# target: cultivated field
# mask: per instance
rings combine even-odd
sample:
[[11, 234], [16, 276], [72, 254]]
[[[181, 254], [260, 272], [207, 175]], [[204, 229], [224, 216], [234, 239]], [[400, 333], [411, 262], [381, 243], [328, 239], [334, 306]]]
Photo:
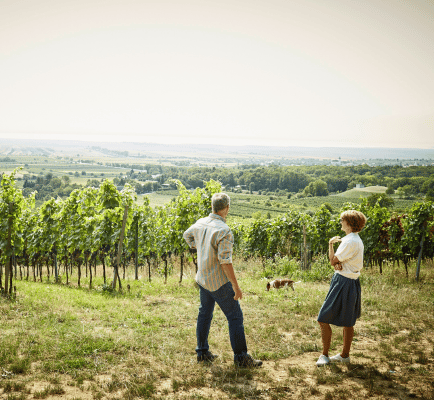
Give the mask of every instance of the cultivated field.
[[[241, 193], [227, 192], [231, 199], [231, 211], [228, 217], [229, 224], [233, 219], [246, 218], [253, 218], [259, 213], [261, 217], [265, 217], [269, 214], [271, 218], [281, 216], [291, 210], [295, 210], [301, 212], [316, 212], [322, 204], [326, 204], [331, 207], [333, 212], [338, 212], [344, 204], [348, 202], [360, 204], [362, 198], [374, 193], [378, 193], [377, 187], [373, 187], [371, 192], [369, 188], [365, 188], [359, 192], [354, 190], [343, 193], [340, 195], [333, 195], [317, 197], [297, 198], [290, 198], [289, 200], [285, 194], [279, 195], [274, 194], [266, 195], [260, 195], [255, 192], [251, 194], [247, 192]], [[143, 196], [149, 196], [151, 207], [162, 206], [168, 202], [179, 194], [177, 190], [168, 190], [166, 191], [160, 191], [149, 194], [138, 196], [138, 203], [143, 204]], [[411, 208], [416, 200], [410, 200], [400, 199], [394, 196], [394, 204], [391, 208], [392, 211], [403, 212]], [[348, 192], [349, 196], [343, 196]]]
[[[2, 172], [9, 173], [20, 166], [24, 168], [17, 173], [17, 186], [22, 188], [25, 180], [33, 176], [42, 177], [48, 174], [60, 178], [68, 176], [71, 184], [87, 185], [88, 180], [96, 180], [100, 182], [106, 179], [112, 179], [124, 176], [132, 170], [130, 168], [116, 167], [106, 164], [130, 164], [153, 165], [156, 170], [150, 173], [158, 173], [158, 165], [176, 165], [159, 158], [116, 157], [103, 154], [88, 149], [84, 151], [70, 152], [66, 154], [62, 152], [55, 156], [28, 155], [30, 156], [16, 155], [12, 157], [15, 161], [1, 163]], [[361, 199], [375, 193], [384, 193], [387, 188], [383, 186], [372, 186], [358, 189], [352, 189], [345, 192], [333, 195], [317, 197], [293, 198], [288, 199], [286, 192], [265, 194], [259, 195], [257, 191], [251, 194], [245, 190], [241, 193], [228, 192], [232, 199], [231, 216], [243, 218], [252, 218], [254, 213], [263, 217], [269, 216], [273, 218], [283, 214], [290, 209], [305, 212], [315, 212], [322, 204], [327, 203], [335, 210], [340, 209], [345, 202], [360, 203]], [[150, 199], [151, 206], [162, 206], [179, 194], [176, 190], [171, 190], [146, 194]], [[405, 200], [393, 195], [394, 202], [393, 211], [402, 212], [411, 207], [415, 200]], [[136, 199], [139, 204], [143, 203], [143, 193]], [[37, 200], [36, 207], [42, 206], [43, 200]]]
[[[138, 398], [171, 399], [366, 399], [434, 399], [434, 265], [422, 265], [421, 279], [417, 284], [412, 277], [407, 281], [402, 267], [388, 265], [381, 277], [376, 270], [364, 270], [362, 274], [362, 316], [356, 325], [350, 365], [334, 365], [317, 369], [315, 362], [320, 354], [321, 342], [316, 316], [327, 292], [331, 267], [324, 281], [313, 281], [307, 274], [294, 290], [265, 291], [264, 269], [260, 261], [236, 259], [234, 263], [244, 295], [241, 304], [244, 313], [249, 352], [264, 361], [263, 367], [254, 370], [234, 368], [226, 320], [217, 306], [210, 334], [211, 350], [220, 356], [213, 365], [197, 365], [195, 354], [195, 324], [198, 306], [198, 292], [193, 279], [194, 271], [188, 268], [182, 283], [178, 283], [179, 264], [173, 260], [174, 273], [166, 283], [155, 271], [151, 282], [146, 281], [146, 271], [141, 271], [139, 281], [133, 281], [133, 270], [127, 271], [124, 289], [129, 282], [131, 289], [122, 293], [112, 292], [104, 286], [99, 272], [93, 290], [62, 284], [16, 281], [16, 300], [0, 299], [0, 399], [129, 399]], [[335, 327], [331, 355], [341, 351], [342, 332]], [[87, 280], [83, 279], [82, 287], [87, 287]], [[414, 276], [414, 265], [409, 272]]]

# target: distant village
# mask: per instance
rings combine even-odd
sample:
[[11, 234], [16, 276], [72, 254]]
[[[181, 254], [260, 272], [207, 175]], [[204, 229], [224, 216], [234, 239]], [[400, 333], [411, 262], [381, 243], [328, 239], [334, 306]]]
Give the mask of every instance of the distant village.
[[321, 165], [344, 166], [367, 165], [372, 167], [377, 166], [399, 166], [403, 167], [418, 166], [434, 166], [434, 159], [358, 159], [352, 160], [330, 159], [302, 158], [300, 159], [272, 160], [265, 163], [260, 163], [263, 165], [269, 165], [276, 164], [274, 165], [297, 166]]

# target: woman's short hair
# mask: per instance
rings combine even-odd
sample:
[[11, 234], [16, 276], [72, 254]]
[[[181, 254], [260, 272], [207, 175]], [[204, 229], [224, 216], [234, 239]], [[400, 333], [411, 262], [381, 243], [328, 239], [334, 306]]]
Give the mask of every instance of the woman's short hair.
[[345, 220], [352, 230], [352, 232], [359, 232], [362, 230], [366, 223], [367, 218], [366, 217], [362, 212], [354, 210], [348, 210], [343, 212], [340, 216], [341, 220]]
[[230, 200], [229, 196], [225, 193], [215, 193], [212, 197], [212, 209], [213, 213], [217, 213], [222, 210], [226, 208], [230, 204]]

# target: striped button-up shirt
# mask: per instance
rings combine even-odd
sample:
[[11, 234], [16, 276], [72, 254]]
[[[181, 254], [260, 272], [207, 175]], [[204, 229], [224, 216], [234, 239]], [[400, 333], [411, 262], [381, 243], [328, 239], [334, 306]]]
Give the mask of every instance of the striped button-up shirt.
[[208, 217], [202, 218], [184, 232], [183, 237], [191, 248], [197, 248], [198, 271], [196, 275], [196, 282], [204, 288], [210, 291], [216, 291], [223, 285], [229, 281], [220, 264], [232, 264], [232, 252], [234, 240], [231, 230], [222, 217], [216, 214], [211, 213]]

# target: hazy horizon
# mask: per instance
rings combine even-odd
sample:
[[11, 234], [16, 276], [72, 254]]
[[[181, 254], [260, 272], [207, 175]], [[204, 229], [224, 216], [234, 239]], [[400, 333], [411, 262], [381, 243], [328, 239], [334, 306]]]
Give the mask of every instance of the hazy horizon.
[[21, 1], [2, 0], [0, 10], [0, 138], [61, 140], [145, 142], [167, 144], [204, 144], [278, 146], [396, 148], [433, 149], [434, 143], [434, 1], [406, 2], [392, 0], [355, 2], [348, 0], [321, 1], [261, 0], [250, 2], [243, 0], [224, 1], [162, 0], [158, 2], [126, 0], [112, 0], [102, 3], [96, 0]]
[[115, 150], [134, 152], [139, 151], [182, 153], [184, 151], [202, 151], [206, 153], [213, 152], [217, 155], [235, 151], [235, 154], [254, 154], [287, 156], [292, 157], [335, 158], [341, 156], [345, 158], [373, 158], [396, 159], [426, 158], [434, 159], [434, 148], [414, 148], [345, 146], [278, 146], [248, 144], [250, 145], [192, 143], [164, 143], [141, 141], [129, 141], [125, 140], [113, 141], [70, 139], [63, 137], [59, 139], [52, 138], [46, 139], [13, 139], [0, 137], [0, 145], [8, 146], [2, 150], [13, 149], [17, 151], [23, 148], [27, 149], [32, 147], [65, 149], [63, 142], [69, 142], [65, 145], [86, 148], [90, 145]]
[[[24, 137], [8, 137], [0, 134], [0, 139], [13, 140], [53, 141], [68, 141], [88, 143], [103, 143], [136, 144], [171, 145], [175, 146], [180, 145], [223, 146], [228, 147], [240, 147], [244, 145], [229, 143], [197, 143], [175, 142], [162, 142], [147, 140], [140, 141], [135, 139], [129, 140], [125, 140], [121, 138], [118, 140], [104, 140], [99, 137], [97, 141], [89, 137], [83, 137], [79, 138], [69, 137], [65, 135], [50, 135], [53, 137], [39, 138], [24, 135]], [[254, 144], [250, 143], [244, 146], [255, 147], [271, 147], [276, 148], [280, 147], [291, 148], [291, 147], [298, 148], [334, 148], [341, 149], [350, 148], [373, 149], [414, 150], [434, 150], [434, 147], [402, 147], [380, 146], [358, 146], [349, 144], [347, 145], [334, 146], [330, 145], [310, 145], [312, 146], [292, 145]]]

